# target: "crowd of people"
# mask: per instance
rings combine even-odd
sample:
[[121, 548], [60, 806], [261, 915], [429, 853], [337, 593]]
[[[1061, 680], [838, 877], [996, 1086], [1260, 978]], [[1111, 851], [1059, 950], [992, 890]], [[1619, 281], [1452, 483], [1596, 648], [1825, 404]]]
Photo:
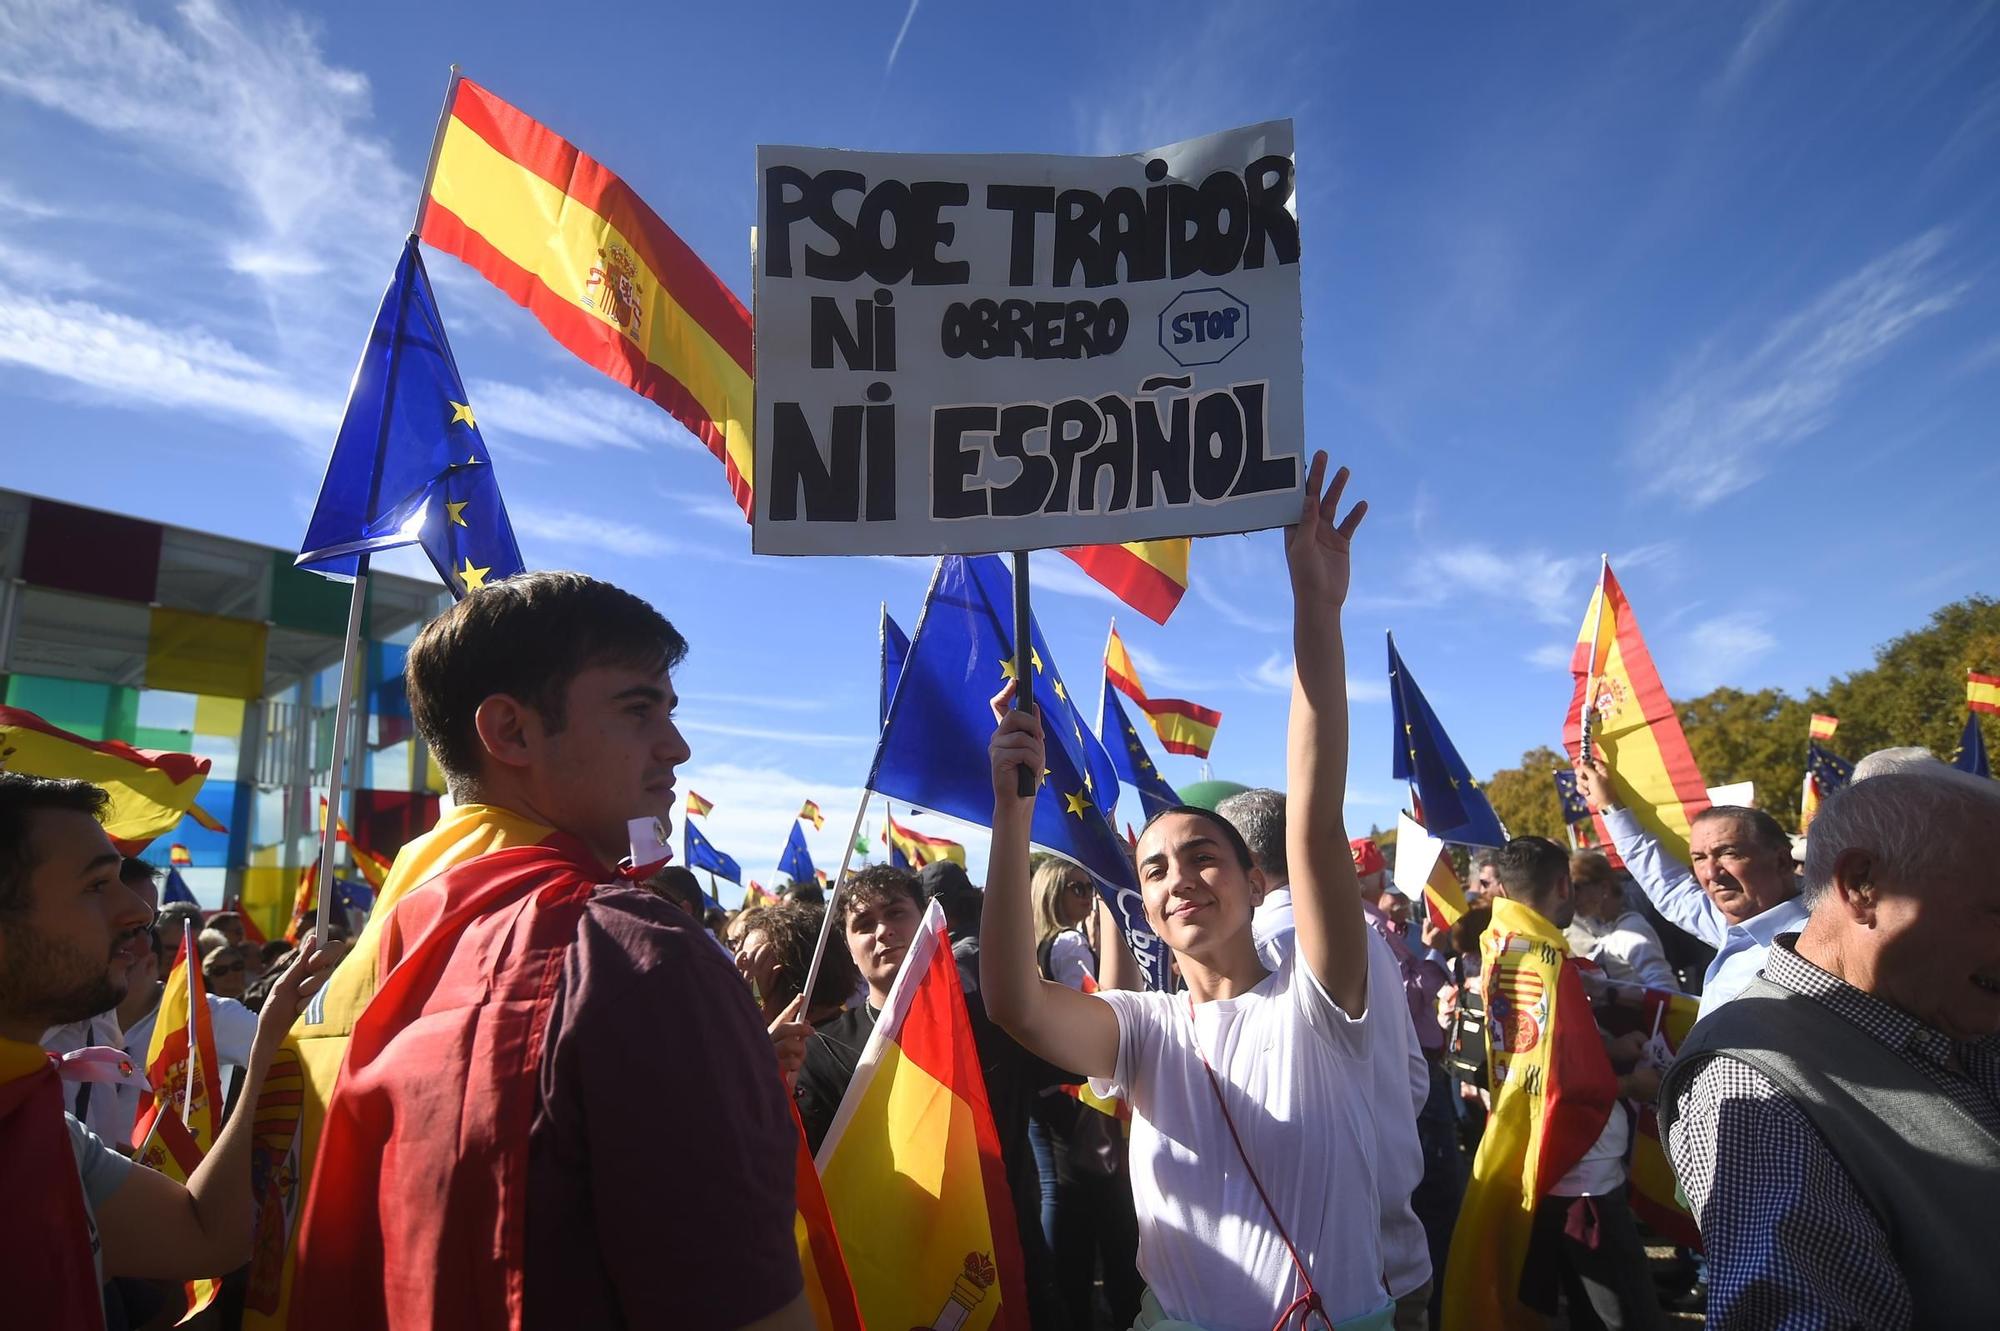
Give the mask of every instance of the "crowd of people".
[[[1032, 786], [1045, 761], [1039, 717], [994, 698], [992, 843], [983, 887], [956, 864], [878, 867], [719, 919], [687, 869], [621, 874], [629, 819], [663, 814], [689, 749], [674, 718], [673, 671], [687, 643], [650, 605], [578, 574], [529, 573], [476, 590], [422, 631], [406, 667], [413, 715], [452, 792], [440, 824], [402, 850], [359, 937], [330, 946], [246, 943], [237, 916], [159, 902], [154, 869], [114, 848], [101, 826], [105, 792], [84, 783], [0, 772], [0, 1157], [8, 1326], [171, 1326], [185, 1281], [229, 1273], [212, 1326], [805, 1328], [813, 1325], [795, 1238], [797, 1149], [826, 1140], [931, 902], [946, 919], [1000, 1150], [1035, 1331], [1421, 1328], [1455, 1324], [1446, 1288], [1469, 1178], [1496, 1095], [1500, 993], [1484, 994], [1511, 936], [1532, 938], [1590, 1000], [1562, 1018], [1614, 1081], [1586, 1138], [1532, 1194], [1532, 1236], [1509, 1298], [1582, 1326], [1662, 1327], [1669, 1297], [1629, 1196], [1638, 1111], [1651, 1106], [1703, 1244], [1678, 1262], [1718, 1328], [1987, 1326], [2000, 1306], [1991, 1199], [2000, 1195], [2000, 788], [1910, 751], [1879, 754], [1821, 808], [1802, 852], [1765, 812], [1718, 806], [1696, 817], [1683, 866], [1622, 807], [1618, 773], [1597, 759], [1577, 771], [1618, 857], [1525, 836], [1471, 857], [1463, 917], [1445, 923], [1392, 885], [1384, 848], [1345, 829], [1348, 712], [1341, 612], [1361, 517], [1318, 458], [1287, 546], [1295, 660], [1284, 787], [1155, 814], [1132, 850], [1146, 922], [1171, 955], [1172, 987], [1151, 990], [1101, 886], [1078, 864], [1031, 852]], [[133, 1162], [130, 1143], [164, 980], [183, 948], [202, 974], [227, 1092], [220, 1134], [184, 1184]], [[1670, 1060], [1632, 1017], [1651, 991], [1699, 995], [1699, 1021]], [[272, 1164], [251, 1165], [258, 1141], [287, 1124]]]

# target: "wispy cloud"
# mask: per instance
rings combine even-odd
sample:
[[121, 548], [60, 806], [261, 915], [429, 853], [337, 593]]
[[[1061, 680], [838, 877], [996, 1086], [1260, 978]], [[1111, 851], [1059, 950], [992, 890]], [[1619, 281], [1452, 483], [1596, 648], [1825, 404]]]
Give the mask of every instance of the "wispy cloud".
[[575, 549], [585, 549], [632, 557], [655, 557], [685, 552], [679, 543], [651, 529], [604, 518], [600, 515], [565, 509], [544, 508], [516, 501], [509, 504], [509, 513], [518, 536], [525, 541], [545, 542]]
[[1748, 667], [1767, 654], [1777, 645], [1777, 639], [1767, 626], [1767, 617], [1759, 612], [1741, 611], [1705, 620], [1689, 634], [1687, 655], [1689, 663], [1675, 689], [1699, 693], [1741, 678]]
[[1766, 0], [1745, 20], [1743, 28], [1727, 60], [1708, 90], [1710, 100], [1728, 97], [1775, 47], [1784, 33], [1793, 5], [1793, 0]]
[[910, 0], [908, 7], [887, 55], [884, 71], [885, 77], [892, 72], [904, 41], [919, 6], [920, 0]]
[[340, 402], [300, 392], [283, 374], [224, 341], [197, 329], [168, 327], [120, 314], [92, 302], [25, 295], [0, 286], [0, 364], [13, 364], [91, 389], [121, 406], [173, 408], [257, 423], [323, 450], [338, 425]]
[[1566, 670], [1574, 654], [1574, 644], [1569, 642], [1552, 642], [1536, 648], [1522, 658], [1528, 663], [1539, 668]]
[[1568, 622], [1580, 609], [1579, 589], [1595, 566], [1595, 560], [1580, 556], [1557, 556], [1538, 550], [1504, 553], [1482, 543], [1436, 548], [1423, 559], [1413, 581], [1419, 588], [1427, 584], [1450, 592], [1474, 594], [1499, 603], [1524, 606], [1538, 619], [1551, 624]]
[[1120, 635], [1127, 649], [1141, 673], [1142, 681], [1150, 693], [1167, 693], [1175, 691], [1192, 691], [1215, 686], [1213, 681], [1188, 672], [1175, 661], [1132, 643], [1124, 633]]
[[[1294, 661], [1290, 652], [1272, 652], [1254, 669], [1239, 672], [1239, 683], [1252, 691], [1269, 694], [1288, 695], [1291, 691], [1294, 672]], [[1349, 703], [1375, 703], [1389, 700], [1389, 688], [1386, 679], [1350, 676], [1346, 680]]]
[[101, 285], [100, 279], [82, 263], [64, 255], [47, 253], [20, 246], [0, 235], [0, 279], [13, 283], [23, 289], [46, 293], [87, 291]]
[[579, 449], [614, 448], [642, 451], [647, 445], [698, 447], [690, 436], [650, 402], [628, 392], [569, 386], [528, 387], [515, 383], [491, 380], [473, 380], [466, 385], [483, 429], [491, 429], [502, 438], [515, 434]]
[[1700, 509], [1749, 486], [1766, 474], [1778, 452], [1823, 428], [1838, 401], [1864, 371], [1925, 322], [1956, 305], [1971, 285], [1941, 272], [1948, 233], [1940, 227], [1924, 233], [1877, 258], [1831, 286], [1801, 310], [1776, 323], [1755, 345], [1743, 349], [1710, 342], [1675, 376], [1641, 420], [1628, 454], [1631, 465], [1650, 473], [1647, 489]]

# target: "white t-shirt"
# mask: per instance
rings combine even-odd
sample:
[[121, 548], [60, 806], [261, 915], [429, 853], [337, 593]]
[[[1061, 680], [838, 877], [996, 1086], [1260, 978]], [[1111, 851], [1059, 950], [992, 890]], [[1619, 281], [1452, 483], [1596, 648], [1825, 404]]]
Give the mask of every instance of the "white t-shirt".
[[1622, 1103], [1614, 1103], [1605, 1127], [1598, 1138], [1577, 1163], [1550, 1191], [1551, 1196], [1576, 1197], [1605, 1195], [1626, 1183], [1628, 1174], [1626, 1157], [1630, 1136], [1630, 1118]]
[[1051, 979], [1074, 989], [1082, 990], [1085, 976], [1095, 978], [1096, 960], [1081, 929], [1071, 928], [1056, 934], [1051, 941], [1049, 954]]
[[[1370, 1086], [1366, 1102], [1376, 1133], [1375, 1159], [1380, 1197], [1380, 1219], [1386, 1280], [1392, 1296], [1399, 1298], [1420, 1288], [1433, 1275], [1428, 1239], [1410, 1201], [1424, 1173], [1424, 1154], [1415, 1121], [1429, 1095], [1430, 1069], [1420, 1049], [1401, 980], [1401, 970], [1387, 942], [1372, 927], [1366, 930], [1370, 963], [1368, 1006], [1383, 1015], [1370, 1046]], [[1294, 944], [1289, 902], [1284, 922], [1269, 934], [1253, 921], [1261, 955], [1269, 966], [1278, 961], [1277, 939], [1284, 938], [1287, 949]]]
[[1291, 938], [1273, 940], [1280, 965], [1250, 992], [1189, 1007], [1187, 995], [1109, 990], [1098, 993], [1119, 1018], [1120, 1042], [1115, 1077], [1091, 1082], [1098, 1094], [1126, 1096], [1134, 1111], [1128, 1158], [1139, 1229], [1139, 1268], [1166, 1314], [1215, 1331], [1266, 1331], [1302, 1289], [1285, 1248], [1239, 1156], [1194, 1042], [1213, 1067], [1247, 1154], [1334, 1320], [1375, 1312], [1388, 1302], [1383, 1279], [1369, 1060], [1379, 1012], [1404, 1011], [1372, 1002], [1361, 1020], [1349, 1018], [1308, 971], [1296, 966]]

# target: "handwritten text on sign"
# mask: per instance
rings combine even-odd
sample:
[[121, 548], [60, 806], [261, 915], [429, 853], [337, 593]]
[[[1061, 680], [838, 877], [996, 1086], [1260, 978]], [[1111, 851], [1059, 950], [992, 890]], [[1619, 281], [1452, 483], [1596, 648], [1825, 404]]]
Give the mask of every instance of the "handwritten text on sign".
[[762, 147], [756, 281], [757, 379], [754, 547], [764, 553], [967, 553], [1245, 531], [1282, 524], [1296, 517], [1302, 437], [1299, 247], [1290, 122], [1270, 122], [1128, 157], [941, 156]]

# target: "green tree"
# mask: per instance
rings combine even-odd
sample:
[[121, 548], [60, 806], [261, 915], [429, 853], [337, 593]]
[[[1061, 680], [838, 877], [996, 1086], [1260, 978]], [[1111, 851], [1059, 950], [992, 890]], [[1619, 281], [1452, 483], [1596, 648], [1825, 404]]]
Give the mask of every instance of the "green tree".
[[1566, 834], [1551, 774], [1570, 765], [1565, 756], [1544, 745], [1525, 752], [1519, 766], [1498, 772], [1484, 785], [1485, 793], [1506, 830], [1512, 836], [1538, 835], [1564, 843]]
[[1676, 705], [1682, 727], [1704, 781], [1712, 787], [1750, 780], [1755, 783], [1757, 803], [1791, 831], [1796, 831], [1798, 795], [1803, 778], [1809, 720], [1813, 708], [1773, 687], [1750, 693], [1726, 687]]

